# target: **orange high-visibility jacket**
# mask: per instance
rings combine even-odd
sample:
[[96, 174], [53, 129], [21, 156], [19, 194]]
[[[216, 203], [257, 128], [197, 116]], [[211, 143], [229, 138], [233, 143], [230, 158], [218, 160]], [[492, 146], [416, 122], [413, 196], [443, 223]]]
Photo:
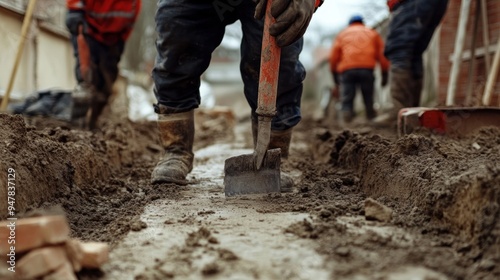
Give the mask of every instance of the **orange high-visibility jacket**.
[[377, 62], [380, 64], [382, 71], [386, 72], [389, 68], [389, 62], [384, 55], [384, 44], [380, 35], [374, 30], [367, 27], [361, 23], [353, 23], [337, 35], [334, 42], [330, 56], [330, 68], [333, 73], [341, 73], [347, 70], [359, 68], [368, 69], [374, 69]]
[[73, 11], [80, 11], [84, 12], [86, 21], [90, 26], [87, 31], [88, 34], [100, 42], [110, 45], [115, 43], [119, 40], [127, 40], [130, 34], [141, 7], [141, 0], [66, 0], [68, 10]]

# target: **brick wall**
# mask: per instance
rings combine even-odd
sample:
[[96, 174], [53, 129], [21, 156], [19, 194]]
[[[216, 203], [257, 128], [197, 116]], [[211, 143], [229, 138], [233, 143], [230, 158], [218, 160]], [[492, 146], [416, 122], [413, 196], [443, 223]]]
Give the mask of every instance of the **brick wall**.
[[[441, 27], [440, 40], [439, 83], [439, 92], [438, 101], [440, 105], [445, 105], [449, 79], [452, 64], [450, 58], [454, 50], [461, 5], [462, 0], [450, 0], [446, 14]], [[473, 80], [473, 91], [472, 105], [478, 105], [481, 100], [484, 90], [487, 78], [484, 55], [476, 55], [475, 74]], [[496, 45], [500, 32], [500, 0], [486, 0], [489, 23], [490, 45]], [[455, 102], [456, 105], [465, 105], [465, 96], [467, 91], [468, 83], [469, 68], [471, 60], [467, 58], [462, 61], [457, 87]], [[469, 18], [467, 26], [467, 33], [464, 49], [464, 54], [470, 51], [471, 46], [474, 22], [476, 17], [477, 1], [472, 0]], [[500, 79], [498, 79], [493, 94], [493, 98], [490, 105], [499, 106], [500, 83]], [[476, 48], [483, 48], [483, 32], [481, 20], [480, 19], [476, 43]], [[493, 60], [494, 52], [490, 52], [491, 59]]]

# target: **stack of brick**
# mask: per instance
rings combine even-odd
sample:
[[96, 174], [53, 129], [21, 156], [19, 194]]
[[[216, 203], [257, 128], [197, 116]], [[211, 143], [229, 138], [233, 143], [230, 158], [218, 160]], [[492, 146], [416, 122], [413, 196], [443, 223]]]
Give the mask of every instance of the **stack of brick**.
[[99, 268], [108, 260], [109, 248], [107, 244], [94, 242], [85, 243], [78, 240], [69, 238], [70, 229], [65, 216], [48, 216], [20, 219], [16, 221], [0, 221], [0, 256], [1, 264], [0, 279], [32, 279], [55, 280], [77, 280], [75, 273], [84, 268], [94, 269]]

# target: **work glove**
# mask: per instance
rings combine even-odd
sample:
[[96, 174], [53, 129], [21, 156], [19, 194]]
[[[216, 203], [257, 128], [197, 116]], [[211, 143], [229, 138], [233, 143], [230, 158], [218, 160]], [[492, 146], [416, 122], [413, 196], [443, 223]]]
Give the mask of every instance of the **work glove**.
[[65, 22], [68, 29], [71, 34], [76, 36], [79, 32], [79, 26], [82, 25], [84, 30], [86, 29], [86, 23], [84, 17], [84, 12], [82, 11], [77, 11], [69, 10], [66, 16], [66, 20]]
[[382, 87], [385, 87], [388, 83], [388, 72], [382, 72], [382, 79], [381, 83]]
[[[315, 10], [315, 1], [311, 0], [273, 0], [271, 10], [272, 16], [276, 19], [275, 23], [271, 25], [269, 31], [272, 36], [276, 37], [278, 46], [283, 47], [290, 45], [301, 38], [305, 32]], [[262, 19], [266, 13], [267, 0], [253, 0], [257, 4], [254, 17], [257, 19]]]

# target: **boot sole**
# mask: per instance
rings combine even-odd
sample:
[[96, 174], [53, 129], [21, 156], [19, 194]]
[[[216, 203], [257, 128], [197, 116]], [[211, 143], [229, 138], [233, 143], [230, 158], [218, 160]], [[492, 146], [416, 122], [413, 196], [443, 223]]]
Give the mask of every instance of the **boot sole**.
[[151, 183], [156, 185], [157, 184], [173, 183], [174, 184], [181, 185], [183, 186], [188, 184], [189, 182], [186, 180], [181, 180], [169, 178], [156, 178], [151, 180]]

